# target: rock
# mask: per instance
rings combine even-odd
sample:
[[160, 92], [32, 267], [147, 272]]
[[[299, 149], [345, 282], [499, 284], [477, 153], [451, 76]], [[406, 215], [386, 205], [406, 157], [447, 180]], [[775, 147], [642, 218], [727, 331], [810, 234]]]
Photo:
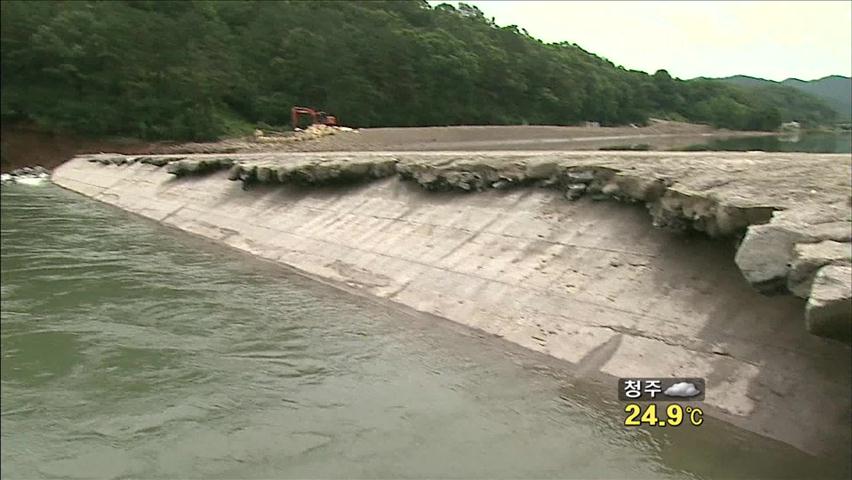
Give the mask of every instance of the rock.
[[536, 184], [537, 187], [544, 188], [548, 188], [558, 184], [559, 183], [559, 179], [555, 177], [551, 177], [541, 180], [539, 180]]
[[662, 197], [666, 190], [667, 186], [663, 180], [655, 178], [649, 179], [635, 176], [618, 174], [614, 180], [624, 196], [639, 201], [650, 202]]
[[787, 226], [770, 223], [765, 225], [756, 225], [748, 228], [747, 232], [735, 256], [735, 261], [745, 278], [756, 288], [765, 293], [773, 293], [785, 290], [790, 261], [793, 254], [794, 245], [814, 240], [807, 233]]
[[[258, 182], [263, 183], [269, 183], [273, 178], [272, 171], [269, 166], [259, 166], [257, 170], [257, 178]], [[277, 176], [276, 174], [274, 179], [277, 180]]]
[[829, 265], [821, 268], [816, 274], [809, 299], [806, 306], [805, 316], [807, 329], [812, 333], [816, 335], [847, 341], [852, 340], [852, 266]]
[[581, 183], [577, 183], [568, 185], [565, 194], [566, 199], [571, 200], [575, 200], [581, 197], [585, 192], [587, 188], [586, 184]]
[[828, 222], [820, 224], [800, 223], [796, 224], [778, 220], [784, 217], [775, 215], [770, 223], [750, 226], [735, 256], [735, 261], [746, 279], [759, 290], [765, 293], [784, 292], [787, 288], [787, 280], [794, 254], [794, 246], [798, 244], [815, 243], [825, 240], [848, 242], [850, 227], [849, 223], [844, 221]]
[[567, 178], [573, 183], [591, 183], [595, 178], [594, 172], [587, 170], [569, 170], [566, 174]]
[[849, 241], [852, 236], [852, 228], [849, 227], [852, 220], [852, 211], [849, 204], [842, 204], [805, 205], [800, 208], [776, 211], [773, 215], [773, 221], [788, 224], [807, 224], [812, 225], [828, 238], [840, 241]]
[[371, 174], [374, 178], [383, 178], [391, 176], [396, 174], [396, 170], [397, 160], [393, 159], [388, 159], [390, 160], [378, 161], [373, 163], [370, 170]]
[[234, 163], [234, 159], [219, 157], [197, 157], [193, 159], [173, 159], [168, 163], [167, 172], [178, 176], [199, 175], [206, 174], [228, 168]]
[[240, 179], [241, 168], [242, 168], [240, 164], [235, 164], [229, 169], [228, 176], [228, 180], [235, 181]]
[[619, 187], [616, 183], [612, 182], [605, 184], [604, 186], [601, 190], [602, 193], [609, 196], [614, 196], [621, 191]]
[[239, 171], [239, 179], [243, 181], [244, 184], [253, 183], [256, 179], [257, 166], [251, 165], [253, 166], [242, 166]]
[[[647, 203], [655, 226], [677, 231], [695, 230], [704, 232], [713, 237], [734, 235], [752, 223], [766, 223], [760, 221], [746, 222], [739, 216], [740, 210], [720, 205], [715, 199], [702, 197], [691, 192], [682, 191], [675, 187], [665, 189], [660, 197], [656, 193], [645, 192], [656, 199]], [[658, 184], [665, 188], [665, 183]]]
[[194, 165], [195, 163], [183, 160], [176, 162], [170, 163], [167, 168], [167, 172], [171, 174], [175, 175], [179, 177], [187, 174], [190, 168], [190, 164]]
[[530, 161], [525, 167], [525, 176], [530, 179], [535, 180], [541, 179], [543, 180], [550, 179], [556, 182], [556, 178], [558, 171], [558, 163], [551, 161]]
[[153, 165], [157, 167], [162, 167], [170, 163], [179, 161], [184, 159], [185, 157], [170, 158], [166, 157], [150, 157], [145, 156], [141, 157], [137, 157], [138, 163], [147, 164]]
[[351, 180], [358, 180], [367, 178], [371, 176], [371, 164], [368, 162], [349, 161], [338, 162], [341, 177]]
[[787, 282], [787, 289], [800, 298], [808, 298], [815, 275], [825, 265], [833, 264], [848, 265], [852, 264], [852, 244], [850, 243], [827, 240], [817, 243], [799, 244], [794, 247], [793, 256], [790, 266]]

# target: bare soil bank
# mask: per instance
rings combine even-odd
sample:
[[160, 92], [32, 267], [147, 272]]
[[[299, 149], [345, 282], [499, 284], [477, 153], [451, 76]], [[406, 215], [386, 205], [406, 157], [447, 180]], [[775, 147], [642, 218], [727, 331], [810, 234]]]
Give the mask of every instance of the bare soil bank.
[[133, 139], [99, 139], [67, 134], [46, 132], [35, 127], [18, 125], [13, 126], [3, 125], [0, 131], [2, 135], [2, 162], [0, 162], [0, 171], [7, 172], [21, 167], [37, 165], [52, 169], [76, 155], [104, 152], [114, 152], [128, 154], [152, 154], [164, 151], [166, 145]]

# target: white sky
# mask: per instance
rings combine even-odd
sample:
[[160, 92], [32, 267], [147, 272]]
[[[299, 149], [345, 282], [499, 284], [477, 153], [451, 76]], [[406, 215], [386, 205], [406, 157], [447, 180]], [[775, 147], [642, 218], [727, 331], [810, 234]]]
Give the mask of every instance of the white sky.
[[[489, 18], [493, 17], [499, 26], [514, 24], [526, 29], [529, 34], [546, 42], [569, 41], [618, 65], [651, 73], [663, 67], [673, 76], [686, 79], [698, 76], [718, 77], [741, 74], [777, 80], [793, 77], [809, 80], [833, 74], [852, 76], [852, 1], [674, 1], [569, 1], [474, 1], [464, 2], [475, 5]], [[445, 2], [429, 1], [433, 6]]]

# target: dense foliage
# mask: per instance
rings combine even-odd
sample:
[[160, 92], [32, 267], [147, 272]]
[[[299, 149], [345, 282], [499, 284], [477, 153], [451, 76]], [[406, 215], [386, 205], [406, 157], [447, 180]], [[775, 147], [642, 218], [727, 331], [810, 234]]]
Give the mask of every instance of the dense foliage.
[[127, 135], [155, 139], [207, 139], [243, 131], [255, 124], [286, 125], [292, 105], [311, 106], [335, 113], [348, 126], [399, 126], [469, 124], [574, 124], [594, 120], [604, 125], [642, 123], [652, 116], [706, 123], [734, 129], [775, 129], [782, 120], [806, 118], [813, 123], [830, 122], [834, 113], [818, 100], [790, 89], [747, 92], [739, 87], [706, 80], [681, 81], [660, 70], [654, 74], [625, 70], [570, 43], [544, 44], [514, 26], [498, 27], [477, 9], [468, 5], [431, 7], [423, 1], [317, 2], [196, 2], [155, 0], [95, 2], [2, 2], [2, 120], [28, 120], [47, 128], [102, 135]]

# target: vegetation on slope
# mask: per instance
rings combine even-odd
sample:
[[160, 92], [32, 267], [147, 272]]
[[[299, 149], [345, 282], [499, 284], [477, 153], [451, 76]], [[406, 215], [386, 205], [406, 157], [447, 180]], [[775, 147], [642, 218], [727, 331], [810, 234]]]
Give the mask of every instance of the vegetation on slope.
[[181, 1], [39, 2], [3, 1], [2, 6], [2, 100], [0, 106], [3, 122], [27, 120], [46, 128], [98, 135], [125, 135], [151, 139], [209, 139], [245, 131], [255, 124], [287, 125], [292, 105], [308, 105], [337, 114], [346, 125], [361, 127], [472, 124], [574, 124], [593, 120], [605, 125], [642, 123], [652, 116], [705, 123], [733, 129], [775, 129], [782, 120], [805, 118], [812, 124], [833, 122], [834, 113], [816, 98], [784, 91], [749, 91], [712, 80], [675, 80], [662, 70], [652, 75], [623, 69], [570, 43], [545, 44], [515, 26], [499, 27], [470, 5], [430, 7], [425, 1], [317, 2], [185, 2]]
[[836, 75], [827, 76], [819, 79], [808, 81], [793, 78], [789, 78], [780, 82], [741, 75], [716, 79], [716, 80], [736, 85], [758, 89], [773, 89], [777, 90], [784, 87], [793, 88], [818, 98], [822, 100], [836, 112], [839, 120], [846, 121], [852, 119], [852, 78]]
[[822, 99], [833, 108], [838, 114], [838, 118], [848, 121], [852, 118], [852, 78], [836, 75], [832, 75], [815, 80], [805, 81], [797, 79], [788, 79], [783, 81], [782, 84], [796, 88]]

